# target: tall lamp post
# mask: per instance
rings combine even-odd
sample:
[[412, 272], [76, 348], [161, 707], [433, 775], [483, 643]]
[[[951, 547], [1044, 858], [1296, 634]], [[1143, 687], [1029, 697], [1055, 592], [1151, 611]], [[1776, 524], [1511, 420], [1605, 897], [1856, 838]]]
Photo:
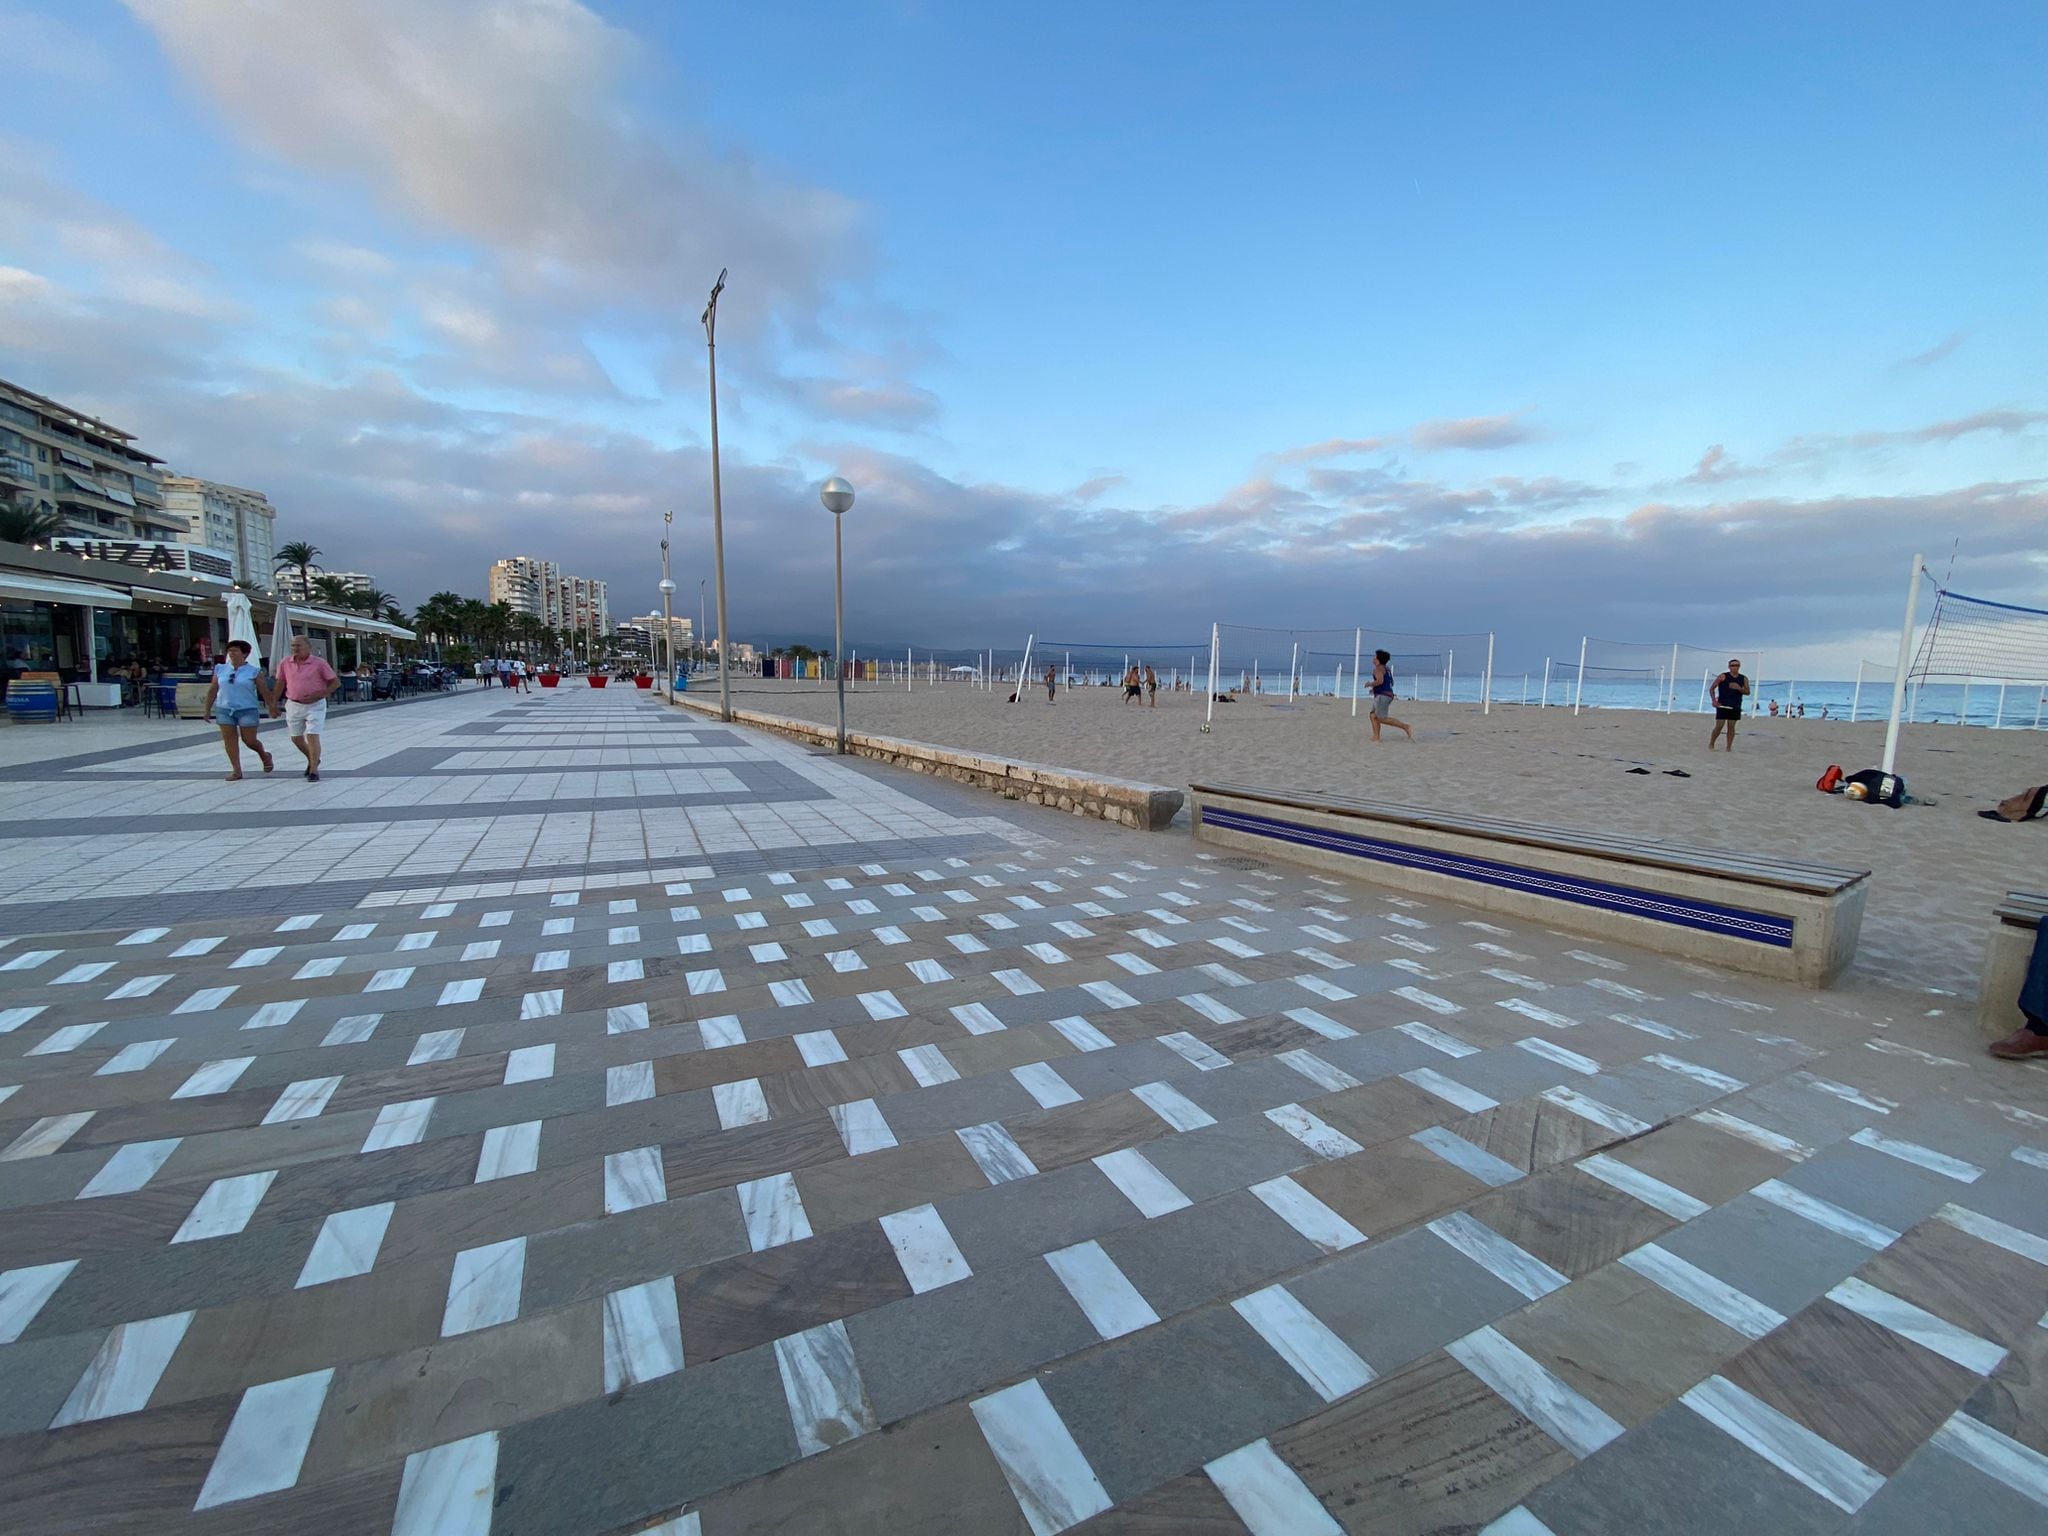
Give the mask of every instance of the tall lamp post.
[[841, 756], [846, 754], [846, 729], [843, 642], [843, 547], [842, 530], [843, 516], [854, 504], [855, 490], [845, 479], [835, 476], [826, 481], [820, 491], [821, 502], [834, 517], [835, 553], [835, 633], [834, 656], [837, 697], [837, 751]]
[[719, 658], [720, 718], [729, 722], [733, 717], [730, 699], [726, 590], [723, 556], [721, 483], [716, 393], [715, 332], [717, 304], [726, 280], [726, 271], [722, 269], [701, 318], [707, 335], [712, 461], [714, 530], [714, 569], [716, 588], [716, 607], [719, 617]]
[[700, 577], [700, 609], [698, 626], [693, 638], [693, 648], [697, 662], [701, 664], [705, 640], [705, 581]]
[[661, 547], [663, 576], [659, 584], [663, 605], [663, 639], [662, 652], [668, 697], [673, 704], [675, 690], [672, 623], [671, 608], [676, 585], [670, 577], [670, 535], [673, 519], [673, 510], [664, 515], [664, 531]]

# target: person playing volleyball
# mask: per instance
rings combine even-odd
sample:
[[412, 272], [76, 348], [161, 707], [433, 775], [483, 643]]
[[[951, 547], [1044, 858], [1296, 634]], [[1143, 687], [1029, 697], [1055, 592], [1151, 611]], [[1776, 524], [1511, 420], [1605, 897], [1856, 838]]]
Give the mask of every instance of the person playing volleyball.
[[1372, 701], [1370, 720], [1372, 739], [1379, 742], [1383, 724], [1398, 727], [1412, 740], [1415, 734], [1409, 725], [1391, 716], [1390, 711], [1394, 700], [1395, 690], [1394, 676], [1391, 666], [1391, 653], [1384, 649], [1375, 650], [1371, 689]]

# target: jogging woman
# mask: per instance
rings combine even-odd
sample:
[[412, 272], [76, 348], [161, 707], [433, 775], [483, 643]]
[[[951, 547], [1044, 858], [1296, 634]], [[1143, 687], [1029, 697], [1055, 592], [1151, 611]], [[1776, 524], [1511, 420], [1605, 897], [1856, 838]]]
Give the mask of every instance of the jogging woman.
[[1372, 740], [1380, 741], [1382, 724], [1401, 728], [1412, 741], [1414, 733], [1410, 726], [1391, 716], [1390, 711], [1395, 697], [1395, 681], [1391, 666], [1391, 655], [1386, 649], [1375, 650], [1371, 692], [1372, 696], [1371, 723]]

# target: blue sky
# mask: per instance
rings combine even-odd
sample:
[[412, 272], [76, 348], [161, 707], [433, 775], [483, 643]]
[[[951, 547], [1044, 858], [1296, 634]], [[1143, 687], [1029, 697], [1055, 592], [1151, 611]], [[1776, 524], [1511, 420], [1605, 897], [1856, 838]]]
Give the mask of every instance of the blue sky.
[[0, 373], [125, 422], [182, 469], [267, 489], [294, 535], [414, 600], [443, 585], [475, 592], [494, 554], [534, 552], [613, 580], [616, 612], [653, 606], [653, 529], [673, 505], [686, 588], [708, 554], [701, 298], [729, 264], [720, 358], [734, 627], [743, 637], [814, 638], [829, 626], [829, 540], [812, 486], [836, 468], [862, 487], [849, 538], [851, 629], [873, 643], [978, 644], [1015, 627], [1169, 639], [1218, 619], [1500, 633], [1504, 662], [1569, 652], [1580, 634], [1768, 646], [1823, 671], [1881, 654], [1906, 556], [1956, 552], [1957, 587], [2048, 601], [2048, 299], [2043, 284], [2046, 14], [2035, 5], [1742, 7], [781, 5], [363, 0], [342, 8], [179, 0], [0, 5], [15, 111], [0, 134]]

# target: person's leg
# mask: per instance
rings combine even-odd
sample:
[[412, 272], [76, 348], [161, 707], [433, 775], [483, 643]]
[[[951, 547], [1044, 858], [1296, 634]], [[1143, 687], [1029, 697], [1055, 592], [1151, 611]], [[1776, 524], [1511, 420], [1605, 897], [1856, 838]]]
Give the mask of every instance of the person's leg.
[[237, 728], [230, 724], [217, 724], [232, 772], [227, 776], [230, 781], [241, 779], [242, 775], [240, 751]]
[[265, 773], [274, 769], [274, 760], [265, 748], [261, 745], [258, 735], [258, 727], [254, 725], [243, 725], [239, 727], [240, 742], [254, 752], [263, 764]]
[[1726, 722], [1726, 739], [1725, 752], [1732, 753], [1738, 721], [1732, 719]]
[[1402, 729], [1406, 735], [1408, 739], [1412, 740], [1415, 734], [1408, 724], [1388, 715], [1387, 724]]
[[1710, 734], [1709, 747], [1710, 753], [1717, 746], [1721, 737], [1725, 723], [1717, 717]]
[[291, 744], [307, 759], [310, 766], [313, 754], [309, 750], [306, 737], [303, 733], [304, 728], [302, 722], [292, 722]]
[[311, 776], [317, 779], [321, 763], [322, 749], [322, 737], [320, 731], [309, 723], [305, 740], [305, 749], [309, 766], [308, 771]]
[[1990, 1054], [2005, 1059], [2048, 1059], [2048, 922], [2038, 927], [2029, 966], [2017, 1001], [2026, 1022], [2011, 1034], [1989, 1046]]

